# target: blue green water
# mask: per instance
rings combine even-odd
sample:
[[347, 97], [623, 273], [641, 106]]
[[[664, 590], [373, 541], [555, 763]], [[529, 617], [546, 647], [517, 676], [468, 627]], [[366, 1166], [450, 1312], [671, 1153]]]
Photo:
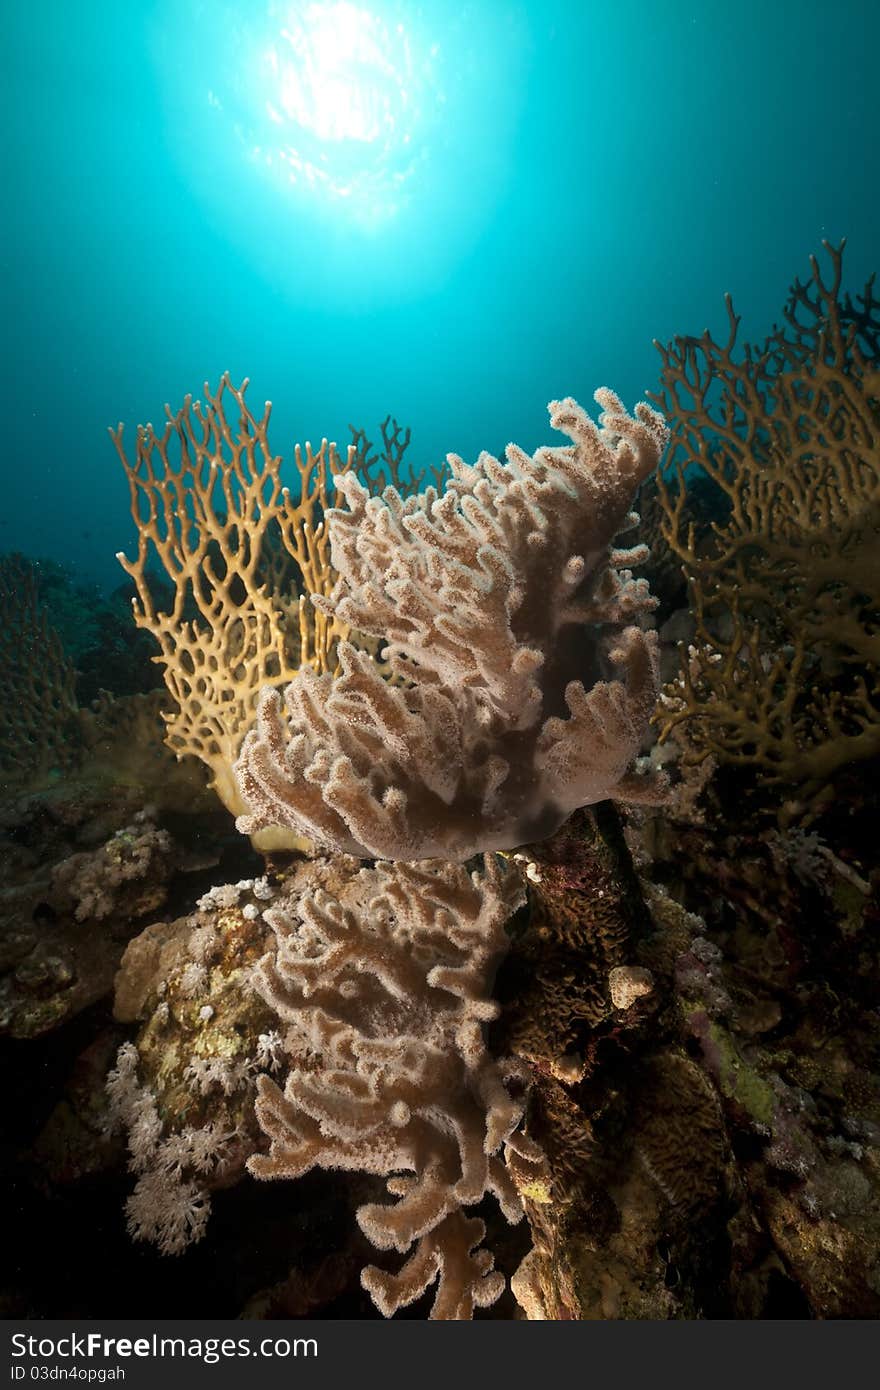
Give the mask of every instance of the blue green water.
[[118, 581], [114, 552], [133, 545], [126, 486], [105, 427], [152, 420], [228, 368], [235, 379], [250, 376], [254, 401], [274, 400], [273, 447], [288, 456], [294, 439], [347, 438], [349, 421], [372, 430], [389, 411], [412, 426], [416, 460], [545, 442], [547, 400], [611, 385], [628, 403], [656, 384], [658, 359], [651, 340], [724, 324], [723, 291], [732, 291], [749, 335], [759, 338], [780, 314], [788, 285], [825, 238], [848, 237], [847, 282], [856, 289], [880, 262], [880, 176], [878, 172], [880, 5], [874, 0], [490, 0], [401, 3], [396, 0], [154, 0], [7, 0], [3, 7], [3, 376], [5, 403], [0, 549], [52, 556], [107, 584]]

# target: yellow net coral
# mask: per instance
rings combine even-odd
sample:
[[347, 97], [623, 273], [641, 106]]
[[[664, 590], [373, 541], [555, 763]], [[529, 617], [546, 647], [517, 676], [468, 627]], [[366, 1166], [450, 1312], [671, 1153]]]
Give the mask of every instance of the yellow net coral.
[[[810, 281], [793, 285], [783, 321], [760, 350], [747, 346], [735, 357], [739, 322], [728, 295], [729, 335], [721, 346], [709, 335], [678, 338], [661, 350], [663, 394], [656, 396], [672, 426], [671, 463], [658, 482], [663, 534], [688, 579], [697, 628], [693, 644], [684, 653], [679, 679], [664, 692], [661, 741], [679, 729], [692, 764], [712, 756], [720, 762], [759, 769], [764, 782], [795, 793], [782, 814], [800, 813], [829, 795], [832, 780], [843, 765], [880, 754], [880, 310], [871, 279], [856, 302], [841, 293], [843, 246], [825, 245], [832, 272], [826, 277], [813, 257]], [[695, 523], [695, 485], [711, 498], [711, 516]]]
[[159, 433], [149, 424], [138, 428], [134, 461], [129, 461], [123, 446], [123, 425], [110, 432], [128, 479], [132, 514], [138, 529], [137, 558], [117, 557], [135, 585], [134, 619], [158, 641], [165, 682], [175, 706], [166, 715], [166, 740], [179, 756], [194, 755], [209, 767], [215, 791], [233, 815], [245, 810], [231, 771], [244, 734], [252, 722], [260, 688], [289, 682], [300, 666], [309, 665], [318, 673], [334, 670], [336, 642], [349, 628], [309, 606], [308, 594], [329, 593], [334, 583], [323, 516], [331, 504], [332, 479], [352, 467], [358, 452], [351, 445], [344, 461], [325, 439], [318, 450], [296, 447], [295, 460], [301, 486], [296, 498], [281, 484], [281, 458], [273, 454], [268, 439], [271, 402], [257, 418], [246, 403], [247, 380], [237, 389], [225, 374], [214, 395], [205, 387], [204, 402], [193, 402], [189, 395], [176, 413], [166, 406], [166, 422]]

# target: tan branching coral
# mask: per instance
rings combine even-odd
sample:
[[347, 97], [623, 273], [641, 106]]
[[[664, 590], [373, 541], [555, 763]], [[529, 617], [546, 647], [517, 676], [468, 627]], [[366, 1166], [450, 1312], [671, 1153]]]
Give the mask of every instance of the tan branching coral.
[[496, 1300], [504, 1285], [488, 1251], [478, 1249], [485, 1233], [484, 1222], [462, 1211], [494, 1192], [508, 1221], [520, 1220], [522, 1208], [504, 1157], [512, 1149], [520, 1168], [540, 1165], [540, 1156], [517, 1130], [524, 1108], [521, 1072], [515, 1061], [494, 1059], [485, 1046], [484, 1025], [499, 1012], [489, 993], [497, 963], [506, 950], [505, 921], [524, 899], [517, 872], [488, 856], [480, 873], [434, 862], [363, 867], [341, 882], [336, 897], [319, 885], [265, 914], [276, 935], [277, 950], [260, 964], [256, 988], [286, 1026], [284, 1052], [291, 1065], [283, 1091], [266, 1075], [258, 1081], [257, 1117], [272, 1143], [268, 1154], [254, 1154], [248, 1167], [261, 1178], [296, 1178], [317, 1167], [376, 1174], [385, 1178], [393, 1202], [364, 1204], [357, 1213], [361, 1228], [378, 1249], [412, 1253], [396, 1274], [368, 1267], [362, 1281], [386, 1317], [417, 1298], [437, 1279], [439, 1283], [432, 1317], [465, 1318]]
[[413, 473], [405, 467], [405, 457], [411, 441], [411, 430], [389, 415], [380, 425], [382, 441], [381, 451], [376, 454], [374, 445], [363, 428], [349, 425], [355, 455], [353, 469], [361, 478], [369, 478], [372, 492], [382, 492], [386, 486], [392, 486], [404, 497], [419, 491], [429, 483], [439, 489], [446, 475], [445, 465], [435, 465]]
[[366, 857], [464, 859], [480, 850], [507, 848], [551, 833], [574, 808], [612, 796], [634, 799], [657, 794], [657, 781], [631, 772], [657, 693], [656, 641], [640, 622], [653, 605], [645, 580], [635, 580], [629, 567], [645, 559], [645, 548], [616, 549], [615, 537], [638, 521], [629, 508], [637, 485], [656, 466], [667, 440], [663, 418], [642, 403], [631, 418], [612, 392], [595, 393], [604, 412], [598, 428], [572, 399], [550, 404], [551, 423], [573, 441], [570, 447], [541, 449], [532, 457], [510, 444], [505, 465], [484, 452], [473, 467], [450, 455], [451, 478], [440, 495], [434, 487], [405, 500], [394, 487], [373, 498], [351, 472], [336, 480], [348, 508], [329, 513], [332, 564], [341, 577], [331, 596], [315, 594], [315, 606], [328, 617], [384, 641], [382, 657], [395, 682], [370, 657], [342, 640], [338, 679], [303, 669], [286, 690], [286, 713], [275, 690], [262, 692], [257, 726], [246, 738], [237, 770], [249, 813], [238, 822], [247, 833], [280, 824], [338, 851]]
[[300, 485], [296, 499], [282, 486], [280, 457], [272, 453], [268, 438], [270, 402], [258, 418], [245, 403], [246, 381], [237, 389], [225, 374], [215, 395], [205, 386], [205, 404], [188, 397], [176, 413], [167, 408], [165, 428], [138, 427], [134, 462], [127, 460], [120, 426], [111, 434], [128, 479], [132, 514], [139, 531], [136, 559], [117, 558], [136, 585], [135, 622], [155, 635], [173, 708], [166, 716], [168, 742], [180, 756], [192, 753], [211, 769], [215, 791], [234, 814], [243, 809], [231, 769], [254, 714], [259, 689], [289, 681], [302, 664], [324, 672], [335, 666], [334, 642], [349, 631], [320, 612], [308, 610], [303, 594], [328, 591], [332, 584], [324, 519], [331, 477], [352, 465], [353, 447], [344, 461], [325, 439], [319, 450], [295, 448]]
[[[658, 480], [665, 538], [688, 576], [696, 620], [696, 638], [685, 653], [678, 682], [666, 690], [662, 738], [686, 723], [689, 762], [715, 756], [719, 762], [759, 768], [765, 783], [794, 787], [803, 806], [822, 794], [842, 765], [880, 753], [880, 366], [876, 351], [879, 310], [870, 281], [857, 305], [841, 294], [842, 249], [825, 244], [832, 270], [827, 278], [813, 258], [811, 281], [794, 285], [782, 325], [761, 348], [736, 352], [739, 323], [728, 296], [728, 341], [683, 337], [661, 349], [663, 393], [658, 399], [673, 424], [671, 468]], [[718, 501], [717, 514], [700, 528], [689, 502], [695, 477], [708, 478]]]

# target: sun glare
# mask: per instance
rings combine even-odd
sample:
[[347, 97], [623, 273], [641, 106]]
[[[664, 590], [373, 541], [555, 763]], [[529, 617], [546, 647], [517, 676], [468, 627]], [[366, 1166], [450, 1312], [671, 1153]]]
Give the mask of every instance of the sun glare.
[[187, 184], [202, 200], [214, 227], [252, 258], [268, 282], [295, 286], [300, 303], [308, 294], [325, 303], [329, 286], [358, 285], [358, 303], [387, 284], [431, 284], [482, 234], [494, 215], [500, 191], [514, 181], [527, 32], [515, 0], [303, 0], [157, 0], [152, 44], [167, 122], [167, 137]]
[[397, 213], [407, 199], [408, 183], [424, 150], [418, 150], [415, 135], [420, 122], [420, 83], [404, 23], [387, 23], [377, 13], [345, 0], [269, 7], [273, 31], [260, 56], [255, 80], [261, 93], [261, 117], [248, 132], [250, 157], [289, 184], [308, 189], [336, 204], [347, 203], [360, 222], [380, 224]]

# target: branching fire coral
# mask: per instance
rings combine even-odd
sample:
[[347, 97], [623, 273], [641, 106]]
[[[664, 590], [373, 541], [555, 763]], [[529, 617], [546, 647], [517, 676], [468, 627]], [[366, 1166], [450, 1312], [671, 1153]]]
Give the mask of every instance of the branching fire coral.
[[[660, 349], [663, 361], [661, 404], [672, 422], [672, 466], [659, 481], [665, 540], [684, 566], [696, 618], [696, 638], [684, 657], [678, 682], [666, 690], [662, 739], [683, 724], [691, 762], [712, 756], [725, 763], [760, 768], [764, 782], [795, 788], [803, 806], [821, 795], [842, 765], [880, 753], [880, 360], [877, 355], [879, 309], [871, 280], [857, 303], [841, 294], [842, 250], [826, 244], [832, 274], [826, 278], [814, 258], [810, 282], [794, 284], [783, 321], [760, 350], [748, 346], [735, 358], [739, 321], [728, 298], [728, 342], [683, 337]], [[689, 507], [691, 484], [702, 473], [714, 487], [720, 513], [700, 530]]]
[[386, 670], [344, 640], [339, 647], [341, 674], [335, 679], [303, 669], [286, 690], [286, 714], [274, 689], [261, 695], [258, 723], [245, 740], [237, 771], [249, 812], [238, 824], [248, 833], [279, 824], [332, 849], [365, 857], [465, 859], [479, 850], [508, 848], [547, 835], [575, 808], [614, 795], [630, 800], [658, 793], [656, 783], [631, 772], [657, 693], [656, 642], [640, 621], [653, 605], [646, 584], [628, 568], [645, 559], [645, 548], [615, 549], [614, 538], [638, 520], [629, 510], [636, 487], [660, 460], [667, 438], [663, 418], [642, 403], [631, 418], [612, 392], [595, 393], [604, 412], [598, 428], [572, 399], [550, 404], [551, 423], [573, 440], [570, 447], [541, 449], [532, 457], [510, 444], [505, 465], [484, 452], [473, 467], [450, 455], [451, 478], [440, 495], [434, 487], [405, 500], [394, 487], [373, 498], [351, 472], [336, 480], [348, 507], [328, 514], [332, 562], [340, 578], [331, 596], [316, 594], [313, 603], [326, 617], [380, 639]]
[[215, 395], [205, 387], [205, 405], [188, 397], [177, 413], [167, 408], [164, 430], [139, 426], [134, 463], [125, 456], [122, 424], [111, 434], [128, 479], [132, 514], [138, 529], [138, 558], [117, 557], [136, 586], [135, 621], [157, 638], [167, 687], [176, 707], [167, 717], [167, 740], [179, 755], [194, 754], [210, 768], [216, 792], [233, 813], [243, 809], [231, 770], [263, 685], [287, 682], [307, 662], [322, 672], [332, 667], [334, 641], [348, 630], [307, 609], [303, 593], [328, 590], [331, 582], [323, 514], [327, 507], [329, 478], [352, 465], [353, 447], [344, 463], [325, 439], [316, 453], [308, 444], [294, 456], [301, 483], [297, 500], [281, 485], [280, 458], [272, 453], [268, 439], [270, 402], [258, 419], [245, 403], [246, 381], [236, 389], [225, 374]]
[[362, 1281], [386, 1317], [417, 1298], [438, 1278], [433, 1318], [466, 1318], [496, 1300], [505, 1284], [488, 1251], [478, 1249], [486, 1231], [482, 1221], [463, 1214], [491, 1191], [510, 1222], [521, 1219], [522, 1209], [505, 1155], [517, 1172], [540, 1168], [540, 1155], [517, 1129], [524, 1113], [523, 1069], [511, 1059], [498, 1061], [487, 1051], [483, 1026], [499, 1012], [489, 993], [497, 964], [507, 947], [504, 923], [524, 899], [519, 874], [488, 856], [480, 873], [434, 862], [364, 867], [352, 874], [335, 897], [319, 886], [265, 915], [276, 935], [276, 952], [262, 961], [256, 987], [287, 1027], [284, 1045], [290, 1067], [283, 1092], [267, 1075], [258, 1080], [257, 1118], [272, 1142], [268, 1155], [254, 1154], [248, 1166], [260, 1178], [297, 1178], [316, 1166], [382, 1175], [395, 1202], [366, 1204], [356, 1214], [363, 1231], [380, 1250], [413, 1251], [396, 1274], [370, 1266]]

